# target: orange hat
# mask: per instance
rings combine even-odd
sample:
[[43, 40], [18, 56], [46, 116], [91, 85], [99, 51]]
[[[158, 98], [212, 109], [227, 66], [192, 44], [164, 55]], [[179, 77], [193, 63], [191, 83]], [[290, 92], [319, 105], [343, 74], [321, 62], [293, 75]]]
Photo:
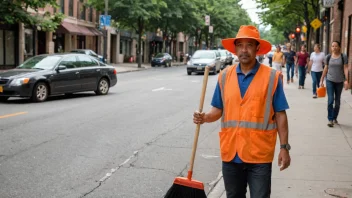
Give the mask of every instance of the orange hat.
[[238, 33], [237, 32], [236, 38], [231, 38], [223, 39], [222, 42], [223, 47], [234, 54], [236, 54], [235, 46], [235, 42], [237, 39], [246, 38], [254, 39], [260, 43], [260, 45], [259, 49], [256, 54], [258, 55], [262, 55], [266, 54], [271, 51], [272, 46], [271, 45], [268, 41], [260, 39], [260, 34], [256, 27], [255, 26], [247, 25], [245, 26], [241, 26]]

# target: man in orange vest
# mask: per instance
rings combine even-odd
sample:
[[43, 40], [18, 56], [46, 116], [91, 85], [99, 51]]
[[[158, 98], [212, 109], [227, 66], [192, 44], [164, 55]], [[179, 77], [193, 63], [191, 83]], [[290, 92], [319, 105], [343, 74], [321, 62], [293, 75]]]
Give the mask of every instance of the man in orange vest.
[[288, 124], [286, 111], [289, 107], [283, 89], [283, 84], [279, 72], [265, 65], [259, 63], [256, 59], [256, 55], [262, 55], [268, 53], [271, 49], [271, 44], [267, 41], [260, 39], [260, 34], [256, 27], [252, 26], [241, 26], [236, 37], [222, 40], [223, 47], [238, 56], [240, 64], [228, 67], [219, 74], [217, 85], [212, 102], [212, 107], [210, 111], [206, 113], [195, 112], [193, 120], [197, 124], [202, 124], [205, 122], [213, 122], [221, 118], [221, 132], [219, 132], [221, 152], [223, 176], [227, 198], [245, 198], [247, 185], [248, 183], [250, 191], [250, 196], [256, 198], [270, 198], [271, 186], [272, 163], [274, 156], [277, 133], [280, 139], [280, 152], [278, 158], [278, 163], [281, 171], [287, 168], [290, 164], [290, 157], [289, 153], [290, 147], [288, 143]]

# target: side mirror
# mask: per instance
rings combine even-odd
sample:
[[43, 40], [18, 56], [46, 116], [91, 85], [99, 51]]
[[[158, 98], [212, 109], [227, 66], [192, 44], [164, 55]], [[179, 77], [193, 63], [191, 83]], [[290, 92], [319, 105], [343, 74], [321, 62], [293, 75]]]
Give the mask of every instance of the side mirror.
[[67, 68], [67, 67], [63, 65], [59, 65], [56, 70], [58, 71], [62, 70], [66, 70]]

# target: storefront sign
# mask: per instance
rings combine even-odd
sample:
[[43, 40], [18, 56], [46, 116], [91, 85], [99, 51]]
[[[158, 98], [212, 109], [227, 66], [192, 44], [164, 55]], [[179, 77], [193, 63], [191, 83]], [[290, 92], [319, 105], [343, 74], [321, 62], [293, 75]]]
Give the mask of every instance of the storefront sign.
[[328, 8], [330, 8], [334, 6], [335, 0], [323, 0], [323, 7]]

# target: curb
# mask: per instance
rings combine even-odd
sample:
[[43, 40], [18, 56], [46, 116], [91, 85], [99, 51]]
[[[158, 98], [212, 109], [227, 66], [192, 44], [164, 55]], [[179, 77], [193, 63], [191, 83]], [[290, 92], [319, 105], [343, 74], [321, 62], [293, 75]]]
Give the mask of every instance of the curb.
[[[154, 67], [146, 67], [148, 68], [144, 67], [140, 67], [142, 68], [136, 69], [128, 70], [117, 72], [117, 74], [125, 73], [134, 72], [146, 70], [153, 68]], [[184, 64], [176, 64], [176, 65], [172, 65], [173, 68], [175, 66], [175, 67], [184, 66]]]
[[211, 188], [207, 196], [207, 198], [219, 198], [223, 196], [225, 192], [225, 188], [224, 185], [222, 172], [220, 172], [218, 178], [213, 182], [211, 183], [215, 183], [214, 184], [213, 188]]

